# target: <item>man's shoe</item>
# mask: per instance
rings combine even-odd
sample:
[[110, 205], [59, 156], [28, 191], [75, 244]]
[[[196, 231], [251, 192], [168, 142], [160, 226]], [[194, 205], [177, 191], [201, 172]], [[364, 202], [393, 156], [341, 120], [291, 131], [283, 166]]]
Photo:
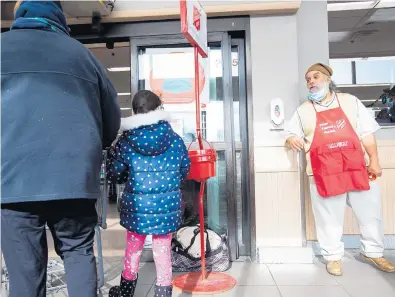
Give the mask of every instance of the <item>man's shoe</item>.
[[328, 261], [327, 265], [326, 266], [327, 272], [332, 275], [337, 276], [341, 276], [343, 275], [341, 261], [339, 260], [337, 261]]
[[392, 273], [395, 272], [395, 267], [390, 261], [383, 257], [377, 258], [371, 258], [361, 254], [361, 257], [366, 261], [371, 263], [377, 267], [380, 270], [384, 272]]

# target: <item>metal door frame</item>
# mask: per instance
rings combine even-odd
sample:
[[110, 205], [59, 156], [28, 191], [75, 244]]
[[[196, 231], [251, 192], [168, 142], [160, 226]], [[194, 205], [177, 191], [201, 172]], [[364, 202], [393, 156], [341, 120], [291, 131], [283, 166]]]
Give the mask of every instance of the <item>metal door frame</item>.
[[249, 157], [249, 150], [248, 121], [247, 83], [246, 74], [246, 52], [245, 48], [246, 44], [244, 38], [234, 38], [232, 41], [232, 47], [235, 46], [238, 48], [238, 69], [239, 83], [238, 87], [239, 91], [239, 108], [240, 134], [240, 140], [242, 144], [241, 153], [241, 187], [242, 227], [242, 238], [238, 238], [239, 244], [239, 253], [245, 255], [251, 256], [252, 253], [251, 248], [252, 228], [251, 224], [252, 220], [251, 209], [251, 201], [249, 182], [250, 184]]
[[[233, 106], [232, 74], [231, 61], [231, 48], [232, 44], [230, 35], [225, 32], [220, 32], [216, 33], [208, 33], [208, 43], [221, 43], [222, 63], [223, 80], [224, 108], [224, 121], [226, 173], [226, 178], [227, 212], [227, 225], [230, 250], [232, 260], [238, 259], [238, 250], [236, 204], [236, 199], [235, 195], [236, 191], [236, 165], [235, 154], [234, 131]], [[188, 44], [181, 34], [176, 34], [172, 35], [155, 36], [141, 37], [130, 37], [131, 71], [131, 97], [138, 91], [139, 75], [139, 48], [160, 45], [171, 45]]]

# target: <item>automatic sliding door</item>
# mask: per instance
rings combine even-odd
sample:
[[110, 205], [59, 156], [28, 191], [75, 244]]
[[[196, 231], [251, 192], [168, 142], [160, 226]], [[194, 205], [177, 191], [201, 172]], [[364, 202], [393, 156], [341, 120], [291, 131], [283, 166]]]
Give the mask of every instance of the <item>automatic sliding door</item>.
[[[237, 219], [243, 215], [237, 215], [236, 197], [242, 195], [238, 189], [241, 189], [241, 176], [236, 169], [241, 168], [241, 164], [236, 166], [241, 156], [240, 152], [236, 154], [236, 148], [240, 147], [241, 132], [239, 128], [234, 129], [235, 119], [239, 119], [238, 100], [234, 101], [234, 78], [232, 74], [232, 58], [235, 54], [231, 45], [231, 40], [227, 33], [209, 35], [209, 58], [199, 60], [201, 111], [201, 126], [203, 135], [214, 147], [218, 153], [217, 170], [217, 176], [209, 180], [205, 192], [205, 221], [209, 228], [228, 236], [233, 261], [238, 257], [238, 248], [239, 244], [237, 226], [241, 226]], [[132, 94], [142, 89], [148, 89], [160, 94], [164, 103], [164, 108], [172, 114], [171, 126], [184, 140], [187, 145], [196, 139], [195, 123], [194, 76], [193, 49], [179, 36], [166, 36], [151, 38], [131, 38], [132, 68]], [[187, 181], [183, 186], [184, 221], [189, 224], [198, 223], [198, 184], [192, 181]], [[240, 185], [235, 184], [239, 179]], [[238, 180], [236, 174], [240, 176]]]

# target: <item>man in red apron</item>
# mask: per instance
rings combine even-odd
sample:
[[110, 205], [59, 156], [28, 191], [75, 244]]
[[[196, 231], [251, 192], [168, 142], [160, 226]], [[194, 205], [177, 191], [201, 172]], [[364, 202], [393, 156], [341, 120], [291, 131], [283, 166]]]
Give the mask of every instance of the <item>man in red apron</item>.
[[309, 90], [309, 99], [298, 108], [290, 122], [290, 136], [287, 140], [288, 147], [296, 151], [305, 150], [307, 165], [306, 171], [309, 176], [312, 207], [315, 219], [318, 240], [322, 250], [322, 255], [327, 261], [327, 270], [330, 274], [338, 276], [342, 275], [341, 259], [344, 253], [344, 245], [341, 240], [343, 233], [344, 211], [346, 204], [352, 207], [359, 224], [362, 235], [361, 244], [361, 256], [384, 272], [395, 272], [395, 268], [383, 255], [384, 248], [380, 188], [374, 181], [369, 181], [369, 175], [380, 177], [382, 173], [378, 158], [377, 147], [374, 134], [379, 128], [378, 124], [359, 100], [352, 95], [334, 92], [334, 85], [331, 80], [332, 70], [329, 66], [318, 63], [308, 69], [306, 75], [307, 86]]

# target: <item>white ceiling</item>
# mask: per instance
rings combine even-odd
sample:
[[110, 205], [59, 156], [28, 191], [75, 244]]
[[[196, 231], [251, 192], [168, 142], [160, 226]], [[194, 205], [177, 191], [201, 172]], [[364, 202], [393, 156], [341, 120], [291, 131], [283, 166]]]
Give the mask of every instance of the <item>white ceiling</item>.
[[[372, 1], [366, 0], [364, 1], [343, 1], [347, 3], [339, 3], [339, 1], [331, 1], [328, 5], [328, 23], [330, 47], [330, 58], [370, 57], [369, 56], [395, 56], [395, 40], [394, 36], [395, 28], [395, 1], [384, 0], [380, 1]], [[346, 10], [337, 10], [339, 9], [348, 9]]]
[[[329, 1], [328, 6], [329, 51], [331, 58], [349, 58], [370, 57], [395, 56], [395, 1], [386, 0], [378, 1], [360, 1], [342, 1], [345, 3], [339, 3], [339, 1]], [[364, 86], [342, 87], [341, 91], [355, 95], [367, 105], [373, 102], [370, 101], [376, 99], [382, 94], [384, 88], [389, 87], [389, 85], [384, 86]]]

